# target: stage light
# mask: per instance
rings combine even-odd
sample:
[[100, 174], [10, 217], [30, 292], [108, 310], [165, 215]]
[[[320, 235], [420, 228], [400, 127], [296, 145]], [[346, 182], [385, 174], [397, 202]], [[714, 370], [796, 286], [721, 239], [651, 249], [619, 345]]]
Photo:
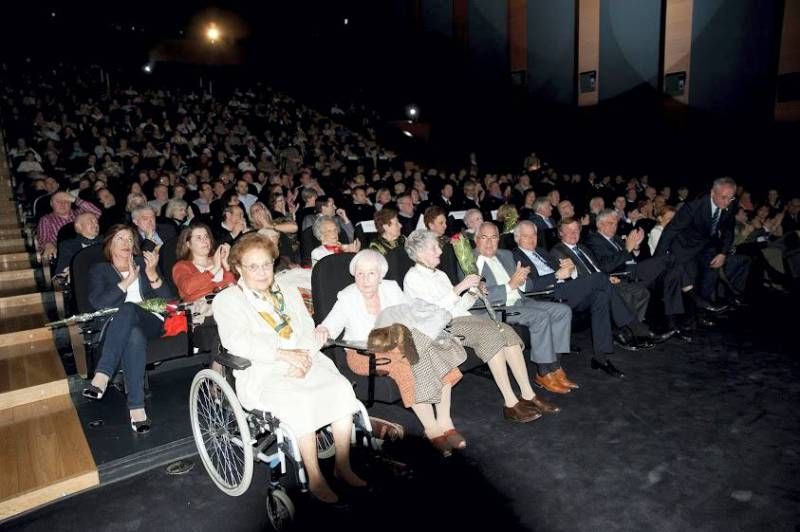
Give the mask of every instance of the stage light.
[[349, 20], [348, 18], [344, 18], [344, 25], [348, 25], [349, 24]]
[[409, 137], [413, 138], [413, 134], [409, 131], [405, 130], [403, 130], [403, 134]]
[[419, 109], [415, 104], [411, 104], [406, 107], [406, 116], [412, 121], [416, 121], [418, 118], [420, 113]]
[[206, 35], [210, 42], [214, 44], [220, 39], [221, 33], [218, 27], [213, 23], [211, 23], [206, 31]]
[[143, 65], [143, 71], [148, 74], [152, 73], [153, 67], [151, 63], [150, 63]]

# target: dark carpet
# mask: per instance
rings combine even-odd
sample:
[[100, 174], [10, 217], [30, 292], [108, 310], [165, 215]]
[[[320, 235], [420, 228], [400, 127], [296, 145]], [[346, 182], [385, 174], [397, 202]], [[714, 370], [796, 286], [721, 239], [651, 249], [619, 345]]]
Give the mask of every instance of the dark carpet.
[[[588, 367], [590, 348], [587, 330], [574, 336], [586, 354], [564, 358], [563, 364], [572, 379], [581, 384], [581, 389], [561, 398], [542, 391], [542, 396], [561, 404], [563, 411], [523, 426], [502, 420], [500, 397], [493, 383], [479, 372], [467, 375], [454, 391], [454, 420], [469, 442], [469, 449], [449, 459], [439, 459], [417, 435], [420, 431], [409, 412], [398, 406], [376, 405], [372, 414], [404, 422], [412, 429], [406, 440], [386, 447], [384, 456], [408, 466], [404, 468], [357, 453], [355, 462], [380, 490], [377, 494], [355, 498], [349, 512], [331, 512], [305, 500], [302, 494], [291, 492], [299, 507], [297, 529], [306, 530], [323, 526], [354, 530], [472, 530], [488, 526], [490, 530], [591, 531], [636, 530], [676, 531], [797, 530], [800, 519], [800, 363], [797, 358], [797, 315], [789, 299], [774, 296], [728, 317], [716, 330], [699, 332], [696, 344], [686, 344], [673, 340], [647, 353], [620, 353], [612, 359], [628, 376], [621, 381]], [[163, 467], [57, 503], [4, 525], [4, 530], [258, 530], [266, 526], [264, 473], [258, 465], [251, 489], [240, 498], [229, 498], [214, 487], [196, 456], [194, 469], [183, 476], [169, 476]]]

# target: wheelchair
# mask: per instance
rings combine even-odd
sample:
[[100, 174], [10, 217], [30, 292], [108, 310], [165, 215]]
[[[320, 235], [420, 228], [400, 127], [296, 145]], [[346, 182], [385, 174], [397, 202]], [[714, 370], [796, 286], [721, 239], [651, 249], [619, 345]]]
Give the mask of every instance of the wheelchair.
[[[295, 518], [295, 507], [281, 480], [291, 468], [302, 493], [309, 489], [296, 437], [288, 426], [268, 412], [257, 410], [245, 410], [239, 402], [235, 390], [233, 370], [243, 370], [250, 366], [250, 361], [229, 353], [221, 347], [213, 359], [223, 367], [222, 373], [211, 369], [204, 369], [198, 372], [192, 382], [189, 396], [190, 420], [193, 434], [202, 463], [215, 485], [228, 496], [240, 496], [247, 491], [251, 483], [255, 462], [266, 464], [268, 489], [266, 508], [267, 518], [275, 530], [286, 530]], [[359, 401], [359, 409], [354, 415], [351, 444], [359, 443], [371, 451], [379, 451], [381, 442], [373, 437], [371, 422], [365, 407]], [[334, 441], [330, 427], [324, 427], [317, 432], [317, 449], [320, 460], [334, 456]]]

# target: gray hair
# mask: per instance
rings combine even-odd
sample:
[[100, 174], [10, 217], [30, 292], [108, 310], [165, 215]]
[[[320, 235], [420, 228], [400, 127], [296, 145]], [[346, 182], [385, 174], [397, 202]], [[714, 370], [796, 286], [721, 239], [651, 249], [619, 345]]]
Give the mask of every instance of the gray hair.
[[358, 252], [349, 263], [349, 273], [355, 277], [357, 269], [366, 264], [372, 264], [376, 266], [382, 280], [385, 277], [388, 271], [388, 263], [382, 254], [372, 249], [366, 249]]
[[484, 221], [478, 228], [476, 232], [476, 239], [479, 232], [480, 233], [484, 227], [489, 227], [493, 228], [495, 232], [499, 235], [500, 231], [498, 227], [495, 223], [486, 221]]
[[169, 200], [166, 207], [165, 212], [166, 217], [171, 218], [174, 210], [181, 208], [188, 208], [188, 203], [182, 199], [175, 198], [170, 200]]
[[596, 218], [596, 222], [598, 223], [612, 217], [618, 220], [619, 216], [615, 210], [609, 209], [603, 209], [597, 214]]
[[523, 220], [518, 222], [513, 231], [514, 238], [515, 242], [519, 243], [519, 237], [521, 233], [523, 227], [529, 227], [535, 234], [539, 232], [538, 231], [536, 225], [532, 222], [528, 220]]
[[438, 243], [438, 235], [432, 231], [425, 229], [417, 229], [408, 236], [405, 243], [405, 249], [407, 254], [411, 260], [416, 262], [420, 252], [421, 252], [431, 243]]
[[303, 188], [302, 192], [301, 193], [301, 199], [306, 202], [313, 198], [319, 197], [318, 196], [318, 194], [316, 190], [309, 188]]
[[148, 205], [141, 205], [136, 207], [135, 207], [131, 213], [131, 218], [133, 222], [136, 222], [139, 217], [144, 211], [148, 211], [152, 212], [154, 216], [157, 216], [156, 210], [152, 207]]
[[736, 189], [737, 186], [735, 180], [729, 177], [721, 177], [713, 180], [713, 188], [718, 189], [724, 186], [728, 186]]
[[471, 209], [470, 209], [465, 212], [463, 220], [465, 224], [468, 228], [470, 226], [469, 225], [468, 221], [473, 217], [477, 215], [481, 217], [481, 219], [483, 219], [483, 215], [479, 209], [473, 209], [475, 208]]
[[338, 225], [336, 221], [332, 216], [324, 215], [319, 215], [314, 221], [312, 227], [312, 232], [315, 238], [321, 241], [322, 237], [322, 224], [326, 222], [330, 222], [337, 226], [338, 230]]
[[539, 197], [534, 201], [533, 205], [533, 209], [536, 213], [537, 212], [543, 207], [546, 205], [550, 205], [550, 201], [548, 197], [546, 196], [542, 196], [544, 197]]

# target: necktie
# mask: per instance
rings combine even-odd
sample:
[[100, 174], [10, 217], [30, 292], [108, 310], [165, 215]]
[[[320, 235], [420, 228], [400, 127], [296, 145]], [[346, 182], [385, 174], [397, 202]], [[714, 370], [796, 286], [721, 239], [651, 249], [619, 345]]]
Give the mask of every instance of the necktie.
[[721, 209], [717, 208], [716, 208], [712, 216], [711, 233], [712, 236], [716, 234], [717, 230], [718, 223], [720, 218], [720, 213]]
[[612, 245], [618, 252], [622, 250], [621, 246], [619, 246], [615, 240], [616, 239], [612, 237], [609, 241]]
[[593, 264], [586, 255], [582, 252], [578, 246], [574, 246], [574, 251], [576, 255], [586, 269], [590, 272], [596, 272], [598, 271]]

